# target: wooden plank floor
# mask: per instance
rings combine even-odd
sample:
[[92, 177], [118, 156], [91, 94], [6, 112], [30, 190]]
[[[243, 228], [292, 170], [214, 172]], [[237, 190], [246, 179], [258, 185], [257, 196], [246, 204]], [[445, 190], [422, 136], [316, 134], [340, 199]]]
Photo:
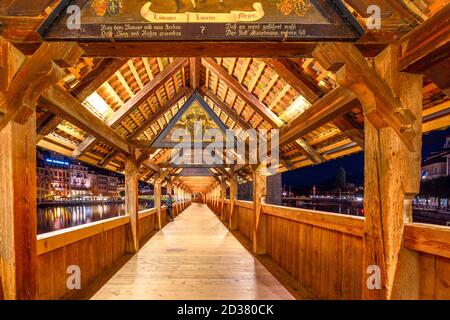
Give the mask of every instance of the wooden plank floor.
[[194, 204], [171, 224], [158, 233], [116, 274], [94, 295], [93, 299], [157, 300], [162, 299], [186, 300], [215, 299], [293, 299], [292, 295], [244, 248], [211, 211], [204, 205]]

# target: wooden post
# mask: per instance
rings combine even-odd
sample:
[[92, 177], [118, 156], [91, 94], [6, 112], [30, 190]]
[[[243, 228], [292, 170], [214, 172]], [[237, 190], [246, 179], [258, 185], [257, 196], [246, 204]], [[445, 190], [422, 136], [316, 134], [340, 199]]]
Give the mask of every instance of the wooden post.
[[176, 186], [175, 189], [175, 193], [177, 201], [177, 205], [176, 203], [177, 209], [177, 215], [181, 214], [182, 210], [182, 205], [180, 195], [180, 190], [179, 186]]
[[162, 229], [161, 210], [161, 182], [157, 179], [155, 179], [154, 188], [154, 206], [157, 210], [157, 221], [158, 219], [157, 229], [160, 230]]
[[[351, 44], [320, 44], [312, 54], [323, 67], [329, 70], [335, 67], [344, 65], [337, 73], [337, 81], [340, 86], [344, 87], [356, 95], [363, 105], [365, 120], [365, 204], [363, 271], [363, 299], [419, 299], [419, 259], [417, 253], [407, 250], [403, 247], [404, 227], [405, 221], [412, 221], [412, 198], [419, 192], [421, 165], [422, 89], [422, 76], [399, 73], [399, 46], [391, 45], [375, 58], [371, 66], [356, 48]], [[374, 279], [374, 272], [379, 270], [381, 279], [381, 289], [375, 289], [368, 281]]]
[[37, 299], [37, 252], [36, 243], [37, 235], [36, 214], [37, 210], [36, 205], [36, 144], [35, 112], [30, 118], [22, 125], [12, 121], [7, 124], [0, 132], [0, 227], [1, 232], [0, 251], [0, 268], [2, 284], [5, 299]]
[[421, 75], [398, 73], [398, 52], [396, 47], [390, 46], [375, 59], [375, 68], [378, 73], [400, 99], [402, 106], [413, 114], [416, 118], [413, 123], [413, 130], [416, 134], [413, 140], [415, 151], [410, 151], [401, 140], [392, 128], [388, 127], [377, 130], [375, 126], [366, 119], [365, 132], [365, 212], [366, 218], [364, 228], [364, 268], [373, 265], [379, 265], [382, 271], [383, 287], [381, 291], [368, 290], [366, 283], [363, 283], [363, 299], [419, 299], [419, 253], [403, 248], [404, 222], [412, 222], [412, 198], [420, 192], [422, 136], [422, 110], [423, 106], [422, 91], [423, 79]]
[[167, 183], [166, 192], [168, 196], [169, 194], [173, 196], [173, 200], [174, 202], [172, 208], [172, 212], [174, 217], [178, 216], [177, 215], [177, 202], [175, 190], [177, 188], [170, 182]]
[[36, 243], [37, 239], [36, 212], [36, 113], [35, 108], [40, 95], [50, 87], [60, 81], [64, 73], [60, 66], [68, 67], [76, 63], [83, 52], [75, 43], [43, 43], [33, 56], [27, 58], [15, 48], [0, 37], [0, 158], [0, 269], [3, 295], [4, 299], [37, 299], [37, 252]]
[[238, 217], [236, 208], [235, 203], [237, 199], [237, 192], [238, 188], [237, 175], [233, 174], [230, 179], [230, 202], [229, 223], [229, 227], [231, 231], [237, 230], [238, 224], [237, 225], [238, 219]]
[[139, 171], [136, 163], [134, 159], [127, 158], [125, 165], [125, 202], [126, 212], [130, 218], [130, 231], [127, 237], [127, 253], [134, 253], [138, 252], [139, 248], [139, 238], [138, 234], [139, 230], [138, 203], [138, 181]]
[[220, 188], [220, 211], [221, 221], [225, 221], [225, 201], [226, 191], [227, 185], [225, 179], [223, 178]]
[[267, 234], [266, 215], [262, 211], [262, 206], [265, 201], [266, 189], [266, 176], [262, 175], [260, 171], [263, 165], [257, 168], [253, 167], [253, 191], [254, 213], [254, 218], [253, 245], [253, 250], [255, 254], [262, 255], [267, 253], [267, 242], [266, 240]]

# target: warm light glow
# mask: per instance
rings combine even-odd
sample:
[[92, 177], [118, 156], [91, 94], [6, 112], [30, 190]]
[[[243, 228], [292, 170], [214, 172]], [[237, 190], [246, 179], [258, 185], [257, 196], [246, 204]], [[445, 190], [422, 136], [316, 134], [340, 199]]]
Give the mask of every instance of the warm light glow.
[[287, 123], [291, 122], [291, 121], [297, 117], [310, 107], [311, 105], [301, 94], [291, 105], [280, 117], [280, 119]]
[[113, 112], [113, 111], [110, 107], [97, 92], [95, 92], [88, 97], [87, 97], [84, 103], [84, 105], [88, 107], [92, 112], [101, 118], [105, 119], [109, 117]]

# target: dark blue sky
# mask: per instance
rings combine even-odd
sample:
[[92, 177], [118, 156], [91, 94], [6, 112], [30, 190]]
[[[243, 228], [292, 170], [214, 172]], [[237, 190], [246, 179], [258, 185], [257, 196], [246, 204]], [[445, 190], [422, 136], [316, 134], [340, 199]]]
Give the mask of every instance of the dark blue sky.
[[[345, 157], [319, 165], [302, 168], [293, 171], [287, 172], [283, 174], [283, 183], [286, 187], [291, 186], [293, 190], [323, 184], [331, 180], [334, 180], [340, 167], [343, 167], [347, 173], [347, 180], [358, 185], [363, 184], [364, 168], [364, 154], [362, 152], [354, 155]], [[441, 149], [445, 143], [446, 136], [450, 136], [450, 127], [448, 130], [436, 131], [423, 135], [423, 156], [424, 160], [431, 152]]]

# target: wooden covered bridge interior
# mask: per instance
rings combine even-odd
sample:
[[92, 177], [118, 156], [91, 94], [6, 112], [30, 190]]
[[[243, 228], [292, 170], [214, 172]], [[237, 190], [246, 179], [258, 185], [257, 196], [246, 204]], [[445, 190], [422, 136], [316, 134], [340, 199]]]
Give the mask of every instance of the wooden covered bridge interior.
[[[43, 42], [36, 30], [55, 7], [55, 1], [3, 0], [0, 27], [0, 299], [58, 299], [79, 297], [79, 292], [67, 289], [67, 266], [81, 266], [83, 293], [111, 273], [111, 280], [93, 296], [99, 298], [304, 298], [335, 299], [450, 299], [450, 228], [412, 223], [412, 200], [420, 191], [422, 134], [450, 126], [450, 43], [450, 6], [447, 1], [397, 0], [345, 1], [348, 8], [364, 27], [368, 3], [382, 7], [382, 30], [370, 30], [356, 43], [326, 42]], [[267, 179], [258, 166], [240, 165], [210, 168], [211, 176], [187, 176], [171, 162], [171, 149], [151, 148], [152, 144], [194, 92], [198, 92], [224, 124], [238, 136], [250, 129], [279, 129], [281, 162], [278, 173], [321, 163], [363, 151], [365, 156], [365, 187], [364, 218], [274, 206], [264, 203]], [[36, 146], [126, 175], [126, 216], [38, 236], [36, 232]], [[138, 212], [138, 180], [154, 184], [155, 209]], [[167, 224], [166, 209], [161, 203], [162, 186], [175, 193], [175, 224]], [[253, 181], [253, 202], [237, 201], [238, 184]], [[376, 265], [381, 272], [381, 290], [367, 287], [368, 267]], [[191, 204], [192, 193], [204, 194], [207, 205]], [[176, 290], [180, 282], [189, 284], [190, 291]], [[165, 274], [160, 268], [163, 264], [172, 265]]]

